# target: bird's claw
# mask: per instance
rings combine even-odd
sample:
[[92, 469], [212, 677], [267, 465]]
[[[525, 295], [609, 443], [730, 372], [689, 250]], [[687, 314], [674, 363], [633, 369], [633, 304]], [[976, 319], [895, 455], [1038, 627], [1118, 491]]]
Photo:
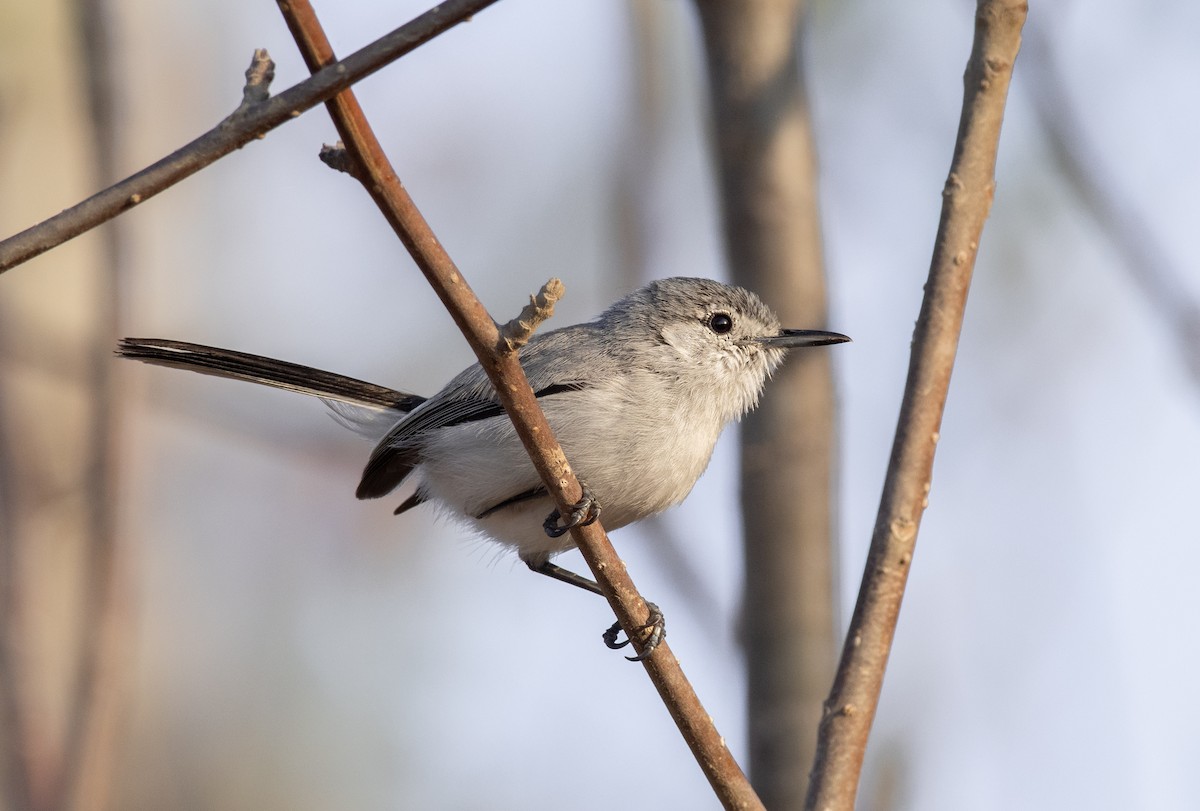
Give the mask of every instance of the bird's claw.
[[[642, 652], [635, 656], [627, 656], [626, 659], [633, 662], [641, 661], [648, 657], [661, 642], [665, 635], [665, 616], [656, 604], [647, 601], [646, 605], [649, 611], [647, 622], [634, 630], [638, 632], [649, 631], [645, 639]], [[623, 641], [618, 642], [617, 638], [622, 629], [619, 623], [614, 623], [603, 635], [603, 640], [607, 647], [616, 650], [631, 644], [631, 639], [627, 638]]]
[[601, 506], [585, 483], [581, 482], [582, 496], [579, 501], [574, 504], [565, 522], [560, 525], [561, 513], [556, 507], [545, 520], [543, 526], [547, 535], [553, 538], [557, 538], [567, 533], [571, 529], [578, 526], [585, 526], [595, 522], [600, 516]]
[[[601, 506], [585, 483], [581, 481], [582, 497], [573, 506], [565, 521], [559, 523], [562, 518], [561, 512], [556, 507], [545, 520], [542, 526], [547, 535], [553, 538], [561, 537], [574, 527], [590, 525], [600, 517]], [[642, 652], [638, 655], [624, 657], [630, 661], [642, 661], [658, 647], [665, 635], [665, 617], [656, 604], [647, 602], [648, 614], [647, 622], [635, 629], [636, 633], [647, 632], [643, 644]], [[611, 649], [618, 650], [630, 644], [632, 640], [616, 641], [622, 629], [619, 623], [615, 623], [603, 633], [603, 642]], [[531, 569], [561, 579], [561, 574], [552, 574], [545, 564], [538, 565], [530, 564]], [[593, 584], [589, 584], [597, 593], [602, 593]], [[565, 581], [581, 585], [573, 579]]]

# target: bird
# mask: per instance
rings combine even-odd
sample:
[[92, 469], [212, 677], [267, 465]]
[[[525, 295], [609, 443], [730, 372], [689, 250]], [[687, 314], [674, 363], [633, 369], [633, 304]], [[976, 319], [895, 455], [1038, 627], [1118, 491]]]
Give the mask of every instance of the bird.
[[[650, 282], [615, 302], [594, 320], [535, 334], [521, 352], [521, 364], [551, 427], [584, 488], [584, 497], [564, 520], [533, 466], [479, 363], [467, 367], [430, 398], [271, 358], [181, 341], [125, 338], [117, 346], [121, 357], [266, 385], [322, 398], [351, 428], [380, 437], [365, 465], [355, 495], [360, 499], [382, 499], [410, 480], [416, 484], [394, 513], [429, 504], [479, 535], [512, 549], [531, 570], [600, 594], [595, 582], [551, 563], [554, 556], [574, 546], [567, 529], [603, 516], [605, 529], [615, 530], [682, 503], [706, 468], [721, 431], [756, 406], [768, 380], [791, 349], [847, 342], [847, 335], [815, 329], [783, 329], [773, 312], [754, 292], [708, 279], [673, 277]], [[661, 639], [662, 614], [652, 605], [652, 621]], [[616, 625], [604, 634], [610, 648], [629, 643], [616, 643]]]

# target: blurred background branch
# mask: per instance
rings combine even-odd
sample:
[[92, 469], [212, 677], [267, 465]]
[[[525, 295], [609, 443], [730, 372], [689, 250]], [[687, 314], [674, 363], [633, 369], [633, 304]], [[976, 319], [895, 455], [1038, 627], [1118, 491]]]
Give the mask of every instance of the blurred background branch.
[[[0, 506], [3, 636], [0, 646], [0, 684], [5, 712], [0, 734], [5, 755], [3, 807], [15, 811], [109, 808], [124, 713], [121, 698], [129, 683], [132, 605], [126, 589], [127, 548], [117, 523], [117, 479], [120, 466], [120, 391], [110, 357], [124, 291], [120, 278], [123, 259], [122, 234], [111, 224], [60, 257], [45, 278], [4, 285], [0, 299]], [[22, 14], [10, 6], [0, 7], [0, 30], [19, 32], [2, 46], [12, 61], [3, 66], [8, 83], [37, 71], [36, 93], [13, 93], [7, 82], [0, 91], [0, 133], [6, 150], [20, 155], [21, 164], [6, 162], [0, 216], [5, 226], [54, 197], [69, 199], [85, 188], [108, 185], [116, 176], [118, 95], [113, 83], [118, 67], [110, 45], [110, 13], [101, 0], [51, 2], [36, 13]]]
[[[79, 639], [61, 766], [50, 808], [102, 811], [111, 807], [113, 781], [121, 731], [126, 715], [124, 699], [129, 686], [135, 629], [130, 626], [133, 606], [129, 591], [130, 555], [118, 522], [122, 438], [123, 392], [118, 365], [111, 363], [111, 348], [117, 339], [125, 292], [122, 270], [126, 263], [126, 237], [120, 224], [108, 223], [98, 231], [95, 258], [98, 276], [92, 304], [96, 327], [84, 347], [88, 361], [89, 412], [86, 417], [88, 437], [80, 459], [86, 503], [86, 550], [82, 563], [84, 592], [78, 615]], [[107, 0], [75, 0], [74, 16], [82, 60], [86, 106], [90, 118], [92, 186], [105, 187], [119, 179], [117, 118], [122, 109], [117, 88], [117, 54], [113, 44], [112, 15]]]
[[[798, 353], [775, 375], [769, 396], [743, 421], [741, 431], [741, 492], [745, 575], [741, 632], [745, 647], [751, 779], [770, 809], [799, 808], [803, 801], [821, 704], [832, 678], [836, 644], [833, 500], [837, 438], [830, 354]], [[726, 254], [732, 280], [761, 294], [787, 326], [825, 328], [827, 307], [817, 182], [817, 158], [804, 79], [803, 32], [805, 5], [797, 0], [739, 2], [697, 0], [704, 40]]]
[[[1005, 125], [997, 198], [979, 262], [932, 494], [863, 774], [862, 808], [1194, 808], [1194, 735], [1200, 714], [1188, 618], [1200, 613], [1192, 502], [1200, 486], [1196, 383], [1163, 335], [1192, 351], [1177, 324], [1200, 283], [1191, 235], [1199, 118], [1187, 104], [1198, 57], [1196, 4], [1096, 2], [1042, 10], [1030, 23]], [[568, 593], [426, 515], [396, 517], [353, 500], [353, 480], [368, 451], [313, 405], [273, 392], [121, 369], [120, 510], [132, 639], [111, 768], [112, 809], [532, 808], [705, 807], [713, 796], [645, 678], [577, 629], [609, 622], [603, 603]], [[711, 154], [703, 35], [694, 3], [583, 1], [502, 5], [355, 88], [415, 197], [486, 303], [505, 309], [554, 274], [571, 286], [555, 317], [578, 322], [652, 276], [724, 276], [728, 265]], [[317, 145], [337, 139], [325, 116], [303, 116], [260, 147], [238, 151], [122, 222], [124, 328], [261, 352], [428, 394], [471, 359], [454, 327], [397, 243], [355, 186], [311, 160]], [[842, 594], [849, 594], [867, 551], [917, 307], [961, 94], [967, 7], [810, 3], [801, 64], [820, 150], [823, 254], [831, 273], [831, 324], [856, 340], [837, 356]], [[55, 795], [81, 647], [94, 367], [102, 351], [97, 232], [0, 278], [0, 656], [1, 808], [40, 809]], [[126, 175], [228, 114], [246, 54], [266, 44], [279, 59], [277, 87], [308, 76], [274, 7], [231, 0], [175, 4], [106, 0], [119, 96], [117, 175]], [[654, 526], [614, 532], [617, 548], [671, 615], [671, 639], [736, 756], [747, 757], [745, 652], [729, 636], [743, 591], [734, 435], [729, 435], [689, 501], [660, 520], [676, 541], [662, 559]], [[0, 233], [12, 233], [96, 189], [75, 1], [0, 0]], [[332, 41], [345, 54], [425, 10], [423, 0], [333, 4], [323, 13]], [[1075, 119], [1066, 155], [1120, 203], [1116, 217], [1095, 218], [1054, 154], [1041, 115]], [[1111, 236], [1131, 221], [1168, 261], [1139, 258], [1129, 268], [1173, 267], [1172, 282], [1135, 282]], [[1042, 81], [1059, 81], [1069, 104], [1038, 101]], [[1035, 80], [1040, 33], [1055, 74]], [[512, 639], [512, 629], [532, 627], [537, 645]]]

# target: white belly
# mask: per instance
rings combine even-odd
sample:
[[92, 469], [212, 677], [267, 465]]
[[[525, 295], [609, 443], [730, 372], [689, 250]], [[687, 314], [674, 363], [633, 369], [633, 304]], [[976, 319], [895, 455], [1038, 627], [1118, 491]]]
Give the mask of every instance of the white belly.
[[[668, 402], [655, 402], [649, 410], [661, 418], [648, 421], [646, 404], [632, 401], [625, 393], [632, 387], [615, 385], [606, 390], [590, 390], [543, 398], [542, 406], [577, 476], [586, 482], [602, 508], [601, 523], [611, 531], [683, 501], [706, 466], [722, 426], [719, 416], [691, 413]], [[479, 520], [474, 517], [508, 499], [542, 485], [508, 417], [498, 417], [441, 429], [428, 438], [418, 474], [427, 493], [451, 515], [497, 541], [515, 548], [524, 559], [545, 557], [572, 547], [569, 535], [554, 540], [545, 534], [542, 523], [555, 506], [549, 497], [529, 499], [498, 510]], [[658, 391], [643, 385], [638, 391]]]

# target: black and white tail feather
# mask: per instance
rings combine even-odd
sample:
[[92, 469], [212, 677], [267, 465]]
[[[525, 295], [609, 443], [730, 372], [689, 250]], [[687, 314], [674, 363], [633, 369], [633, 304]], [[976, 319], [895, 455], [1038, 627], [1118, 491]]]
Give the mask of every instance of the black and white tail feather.
[[400, 415], [407, 413], [428, 399], [418, 395], [402, 392], [335, 373], [252, 354], [187, 342], [161, 339], [125, 338], [118, 343], [118, 356], [142, 361], [150, 364], [182, 369], [223, 378], [255, 383], [320, 398], [332, 404], [337, 403], [379, 411], [387, 411]]

